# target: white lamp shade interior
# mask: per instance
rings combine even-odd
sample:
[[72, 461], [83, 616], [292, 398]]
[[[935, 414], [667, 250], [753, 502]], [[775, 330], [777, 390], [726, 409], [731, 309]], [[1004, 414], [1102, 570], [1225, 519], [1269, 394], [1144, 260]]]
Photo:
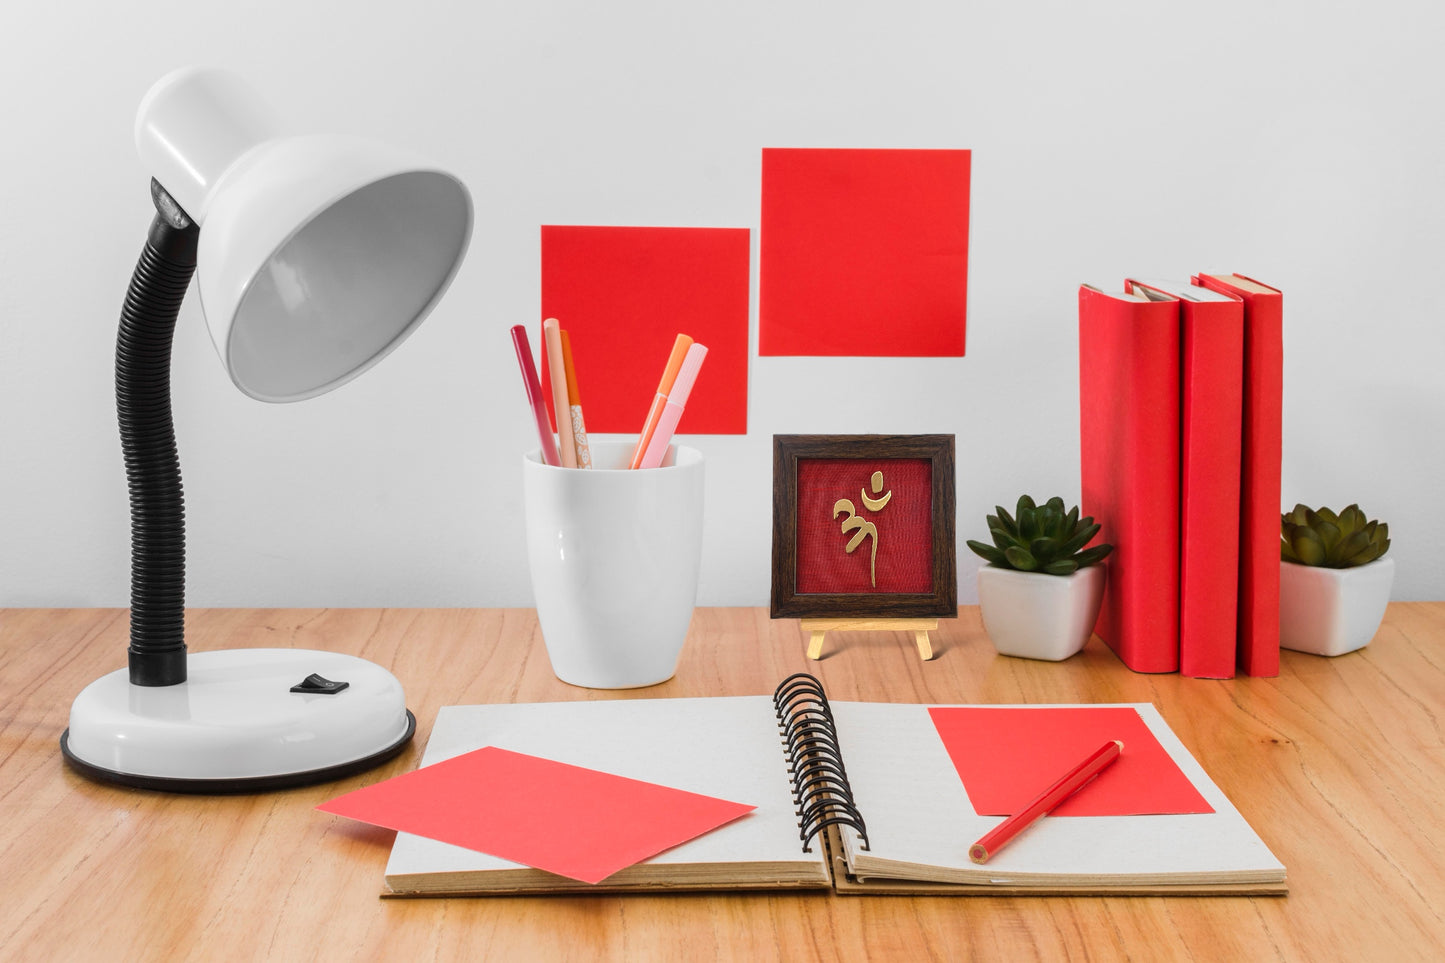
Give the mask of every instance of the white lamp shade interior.
[[347, 194], [306, 223], [261, 265], [233, 310], [227, 345], [219, 345], [236, 384], [253, 397], [275, 401], [294, 400], [318, 394], [349, 380], [390, 352], [425, 316], [447, 286], [467, 244], [471, 218], [466, 192], [454, 178], [436, 171], [417, 170], [391, 175]]
[[202, 307], [215, 345], [235, 384], [249, 395], [269, 402], [297, 401], [323, 393], [357, 376], [399, 344], [426, 316], [452, 280], [468, 245], [472, 226], [472, 202], [462, 181], [399, 148], [344, 134], [289, 134], [255, 91], [234, 74], [207, 68], [182, 68], [160, 80], [144, 98], [135, 123], [138, 153], [161, 185], [200, 226], [196, 276]]

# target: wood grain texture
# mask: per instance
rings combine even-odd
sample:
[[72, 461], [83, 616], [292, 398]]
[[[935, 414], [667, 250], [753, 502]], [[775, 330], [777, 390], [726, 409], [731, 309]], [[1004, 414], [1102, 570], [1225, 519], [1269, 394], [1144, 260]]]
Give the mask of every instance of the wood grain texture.
[[[386, 665], [401, 678], [419, 722], [418, 738], [402, 756], [377, 771], [329, 785], [260, 796], [200, 798], [154, 794], [91, 784], [64, 767], [57, 745], [73, 697], [93, 679], [124, 664], [126, 618], [121, 610], [0, 610], [0, 960], [216, 960], [525, 959], [761, 959], [1256, 960], [1409, 960], [1434, 958], [1445, 941], [1445, 806], [1445, 603], [1394, 603], [1372, 645], [1334, 660], [1285, 651], [1278, 679], [1201, 680], [1131, 673], [1096, 639], [1063, 664], [996, 656], [971, 606], [934, 633], [938, 658], [925, 663], [892, 632], [858, 633], [817, 663], [806, 660], [795, 621], [771, 621], [767, 609], [698, 609], [676, 678], [645, 690], [606, 692], [574, 688], [554, 679], [531, 610], [193, 610], [186, 614], [191, 647], [294, 646], [349, 651]], [[313, 811], [324, 799], [415, 767], [439, 707], [456, 703], [766, 694], [787, 674], [804, 669], [820, 675], [833, 699], [954, 703], [1151, 701], [1289, 870], [1287, 898], [926, 898], [748, 894], [397, 901], [378, 899], [392, 834]]]

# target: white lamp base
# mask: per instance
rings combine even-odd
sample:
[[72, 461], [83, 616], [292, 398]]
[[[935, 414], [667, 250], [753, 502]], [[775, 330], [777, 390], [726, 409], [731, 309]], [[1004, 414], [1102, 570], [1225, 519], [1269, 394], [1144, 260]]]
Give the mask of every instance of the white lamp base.
[[[139, 788], [198, 793], [258, 792], [328, 781], [367, 770], [397, 755], [413, 737], [416, 720], [405, 707], [402, 686], [390, 672], [368, 661], [339, 653], [289, 649], [237, 649], [188, 654], [186, 683], [163, 687], [134, 686], [125, 668], [102, 677], [85, 688], [75, 700], [61, 746], [68, 763], [90, 778]], [[313, 674], [347, 686], [335, 693], [290, 691]]]

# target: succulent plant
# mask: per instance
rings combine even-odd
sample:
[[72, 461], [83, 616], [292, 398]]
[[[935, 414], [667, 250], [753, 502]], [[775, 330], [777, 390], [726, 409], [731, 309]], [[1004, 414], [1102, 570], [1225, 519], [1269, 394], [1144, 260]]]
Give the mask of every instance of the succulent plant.
[[1298, 503], [1291, 512], [1281, 515], [1281, 560], [1299, 564], [1331, 568], [1345, 568], [1364, 565], [1384, 555], [1390, 544], [1387, 524], [1368, 519], [1355, 503], [1337, 514], [1324, 507], [1314, 510]]
[[1067, 576], [1079, 569], [1100, 562], [1114, 547], [1106, 543], [1084, 548], [1100, 529], [1091, 516], [1080, 519], [1077, 505], [1066, 512], [1064, 500], [1056, 495], [1040, 507], [1026, 494], [1018, 499], [1014, 517], [1001, 506], [996, 506], [996, 515], [987, 515], [987, 521], [994, 545], [972, 540], [965, 542], [971, 550], [994, 566], [1022, 571]]

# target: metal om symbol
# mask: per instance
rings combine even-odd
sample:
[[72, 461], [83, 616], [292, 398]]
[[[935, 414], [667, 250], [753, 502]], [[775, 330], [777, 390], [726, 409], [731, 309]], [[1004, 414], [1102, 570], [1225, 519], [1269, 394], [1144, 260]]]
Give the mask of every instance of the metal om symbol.
[[[832, 516], [836, 520], [840, 514], [847, 513], [841, 525], [841, 534], [857, 531], [845, 547], [845, 552], [850, 554], [867, 538], [871, 538], [870, 583], [876, 589], [876, 559], [878, 540], [878, 531], [876, 525], [857, 516], [854, 502], [845, 498], [835, 501]], [[866, 490], [860, 488], [860, 498], [864, 507], [873, 512], [881, 511], [889, 502], [893, 494], [891, 490], [879, 497], [870, 498]], [[870, 486], [874, 496], [878, 496], [884, 486], [882, 471], [874, 471], [870, 479]]]

